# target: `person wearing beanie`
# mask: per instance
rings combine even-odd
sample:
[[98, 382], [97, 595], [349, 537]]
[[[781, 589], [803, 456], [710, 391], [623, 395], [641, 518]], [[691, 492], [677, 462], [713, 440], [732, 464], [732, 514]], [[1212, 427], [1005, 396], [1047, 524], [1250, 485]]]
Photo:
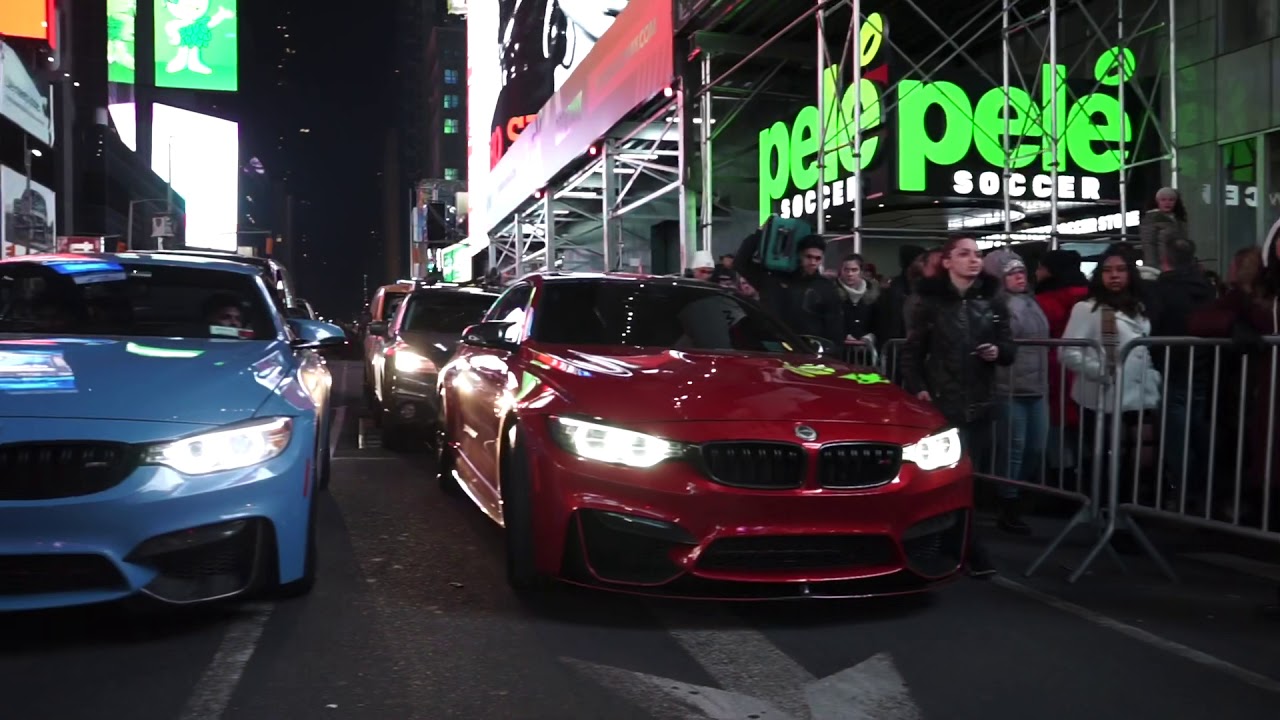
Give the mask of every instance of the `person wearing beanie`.
[[796, 333], [823, 339], [828, 348], [839, 348], [844, 337], [842, 299], [835, 283], [822, 275], [826, 246], [825, 240], [820, 235], [808, 235], [796, 243], [797, 269], [791, 274], [769, 272], [756, 257], [762, 233], [757, 231], [744, 240], [734, 260], [734, 266], [749, 286], [759, 293], [759, 302]]
[[709, 280], [715, 268], [716, 264], [710, 251], [704, 250], [695, 251], [690, 267], [691, 272], [693, 278], [701, 280]]
[[[997, 477], [1029, 483], [1037, 483], [1049, 435], [1049, 351], [1047, 346], [1021, 345], [1012, 366], [997, 368], [996, 429], [996, 455], [992, 464], [993, 474]], [[1021, 257], [1011, 250], [1002, 248], [989, 253], [984, 260], [984, 271], [1002, 283], [997, 296], [1003, 298], [1008, 308], [1012, 335], [1015, 340], [1046, 340], [1049, 336], [1049, 321], [1030, 291], [1026, 265]], [[1007, 533], [1022, 535], [1030, 534], [1030, 528], [1022, 518], [1020, 493], [1017, 486], [1001, 483], [996, 487], [1001, 504], [998, 526]]]

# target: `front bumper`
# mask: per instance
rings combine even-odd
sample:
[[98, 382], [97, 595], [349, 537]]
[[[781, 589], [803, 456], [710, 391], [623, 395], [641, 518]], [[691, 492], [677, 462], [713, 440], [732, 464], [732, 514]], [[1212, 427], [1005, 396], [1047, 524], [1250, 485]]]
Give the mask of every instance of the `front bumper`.
[[383, 409], [392, 424], [402, 426], [427, 427], [437, 422], [439, 414], [436, 373], [407, 373], [397, 372], [390, 375]]
[[[812, 464], [800, 488], [775, 490], [742, 489], [715, 482], [693, 464], [674, 460], [644, 471], [587, 461], [561, 450], [537, 421], [525, 424], [535, 477], [535, 532], [539, 570], [571, 582], [614, 590], [666, 596], [750, 599], [809, 597], [858, 597], [919, 592], [956, 578], [964, 561], [972, 509], [972, 470], [967, 460], [954, 467], [927, 472], [905, 463], [892, 482], [873, 488], [842, 491], [819, 486]], [[870, 438], [859, 428], [816, 425], [821, 437], [852, 441], [892, 441], [893, 430], [872, 427]], [[723, 422], [697, 441], [726, 440], [749, 431], [742, 423]]]
[[[40, 609], [107, 602], [140, 594], [170, 604], [191, 604], [235, 597], [277, 580], [288, 582], [302, 576], [310, 511], [314, 427], [304, 418], [295, 418], [294, 435], [284, 454], [258, 466], [190, 479], [165, 466], [142, 466], [133, 470], [122, 482], [98, 493], [49, 500], [0, 502], [0, 611]], [[7, 433], [6, 442], [32, 441], [56, 437], [90, 437], [122, 443], [155, 432], [155, 424], [122, 422], [56, 423], [36, 420], [24, 425], [22, 439]]]

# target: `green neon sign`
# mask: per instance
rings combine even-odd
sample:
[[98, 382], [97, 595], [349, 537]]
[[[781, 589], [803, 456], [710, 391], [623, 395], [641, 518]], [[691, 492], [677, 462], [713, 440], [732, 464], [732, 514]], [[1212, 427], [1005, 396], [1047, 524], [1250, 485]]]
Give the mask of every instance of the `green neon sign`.
[[[901, 80], [891, 92], [864, 78], [837, 98], [838, 66], [825, 70], [822, 115], [826, 117], [825, 132], [820, 132], [818, 107], [802, 107], [790, 125], [780, 121], [759, 133], [759, 210], [761, 223], [776, 211], [787, 217], [816, 213], [819, 203], [841, 205], [857, 191], [852, 179], [884, 153], [886, 132], [863, 138], [860, 162], [853, 155], [854, 107], [860, 103], [862, 131], [871, 133], [885, 124], [885, 104], [895, 107], [897, 192], [927, 192], [930, 168], [954, 168], [975, 155], [993, 171], [1004, 169], [1005, 88], [993, 88], [977, 96], [952, 81]], [[1052, 108], [1056, 107], [1059, 142], [1058, 173], [1073, 171], [1089, 176], [1119, 172], [1125, 160], [1116, 146], [1122, 138], [1131, 142], [1133, 127], [1115, 95], [1096, 92], [1073, 98], [1068, 91], [1066, 65], [1053, 66], [1043, 65], [1038, 98], [1019, 88], [1008, 88], [1010, 167], [1032, 172], [1038, 158], [1038, 170], [1049, 173], [1053, 161], [1044, 138], [1053, 136]], [[1100, 186], [1096, 178], [1061, 175], [1056, 189], [1048, 176], [1017, 174], [1010, 183], [1011, 192], [1046, 199], [1056, 193], [1061, 198], [1097, 200]], [[1117, 88], [1124, 77], [1132, 77], [1136, 62], [1131, 50], [1111, 48], [1094, 63], [1093, 76], [1100, 88]], [[1000, 172], [954, 171], [952, 194], [1000, 195]], [[877, 13], [865, 20], [860, 35], [875, 40], [864, 44], [860, 62], [864, 67], [874, 60], [884, 38], [884, 22]], [[931, 131], [925, 119], [940, 115], [944, 120], [940, 135]], [[819, 135], [823, 135], [823, 178], [818, 178]]]
[[237, 0], [154, 0], [155, 82], [156, 87], [219, 91], [236, 91], [238, 87], [238, 57]]
[[108, 81], [120, 83], [131, 84], [135, 82], [136, 68], [135, 59], [135, 26], [137, 7], [137, 0], [107, 0], [106, 8], [107, 20], [107, 43]]

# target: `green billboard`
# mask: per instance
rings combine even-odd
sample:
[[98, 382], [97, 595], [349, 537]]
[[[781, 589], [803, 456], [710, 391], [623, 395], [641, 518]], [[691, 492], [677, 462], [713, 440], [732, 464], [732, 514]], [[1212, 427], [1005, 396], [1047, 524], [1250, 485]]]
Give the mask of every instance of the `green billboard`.
[[238, 84], [237, 0], [155, 0], [155, 83], [156, 87], [220, 91], [237, 91]]
[[107, 0], [106, 8], [107, 18], [107, 47], [108, 81], [129, 84], [134, 84], [136, 75], [135, 58], [135, 25], [137, 6], [137, 0]]

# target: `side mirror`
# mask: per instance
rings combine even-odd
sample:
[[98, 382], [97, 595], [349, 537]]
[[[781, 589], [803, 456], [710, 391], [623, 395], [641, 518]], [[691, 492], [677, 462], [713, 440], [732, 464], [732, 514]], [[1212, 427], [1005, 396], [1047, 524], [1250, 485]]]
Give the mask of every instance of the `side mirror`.
[[806, 341], [815, 353], [822, 355], [829, 355], [832, 349], [828, 340], [816, 336], [808, 335], [804, 335], [800, 337]]
[[514, 351], [519, 345], [508, 339], [507, 334], [514, 323], [506, 322], [482, 322], [468, 327], [462, 332], [461, 343], [471, 346], [497, 350]]
[[370, 336], [383, 337], [386, 335], [388, 328], [388, 323], [385, 321], [373, 321], [368, 324], [367, 332]]
[[302, 306], [298, 306], [291, 306], [286, 309], [286, 317], [290, 319], [311, 319], [309, 312]]
[[343, 329], [333, 324], [307, 319], [289, 319], [289, 326], [298, 337], [294, 344], [295, 348], [326, 350], [344, 347], [347, 343], [347, 338]]

